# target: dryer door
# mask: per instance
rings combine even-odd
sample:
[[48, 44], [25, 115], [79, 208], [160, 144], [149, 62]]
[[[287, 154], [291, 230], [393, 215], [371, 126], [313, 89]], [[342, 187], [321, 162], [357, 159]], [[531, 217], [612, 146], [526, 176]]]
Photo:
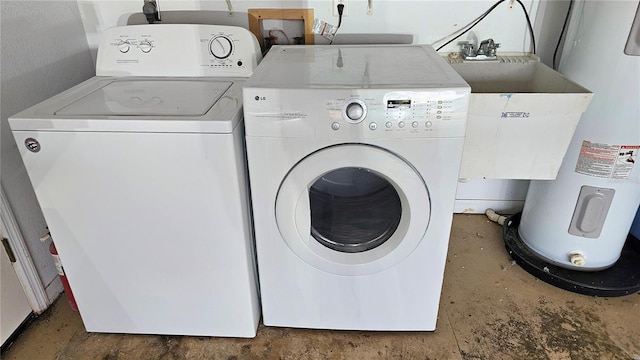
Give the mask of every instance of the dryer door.
[[276, 201], [276, 219], [280, 233], [292, 251], [311, 266], [330, 273], [344, 275], [364, 275], [379, 272], [402, 261], [416, 248], [426, 233], [430, 217], [430, 201], [428, 189], [421, 175], [402, 158], [384, 149], [370, 145], [349, 144], [329, 147], [315, 152], [298, 162], [286, 176], [279, 189]]

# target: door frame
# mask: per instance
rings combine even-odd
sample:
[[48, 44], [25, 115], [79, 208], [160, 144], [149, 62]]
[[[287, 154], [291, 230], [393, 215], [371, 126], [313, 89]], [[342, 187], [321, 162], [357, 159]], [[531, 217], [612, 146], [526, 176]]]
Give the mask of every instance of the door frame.
[[35, 265], [33, 262], [21, 231], [11, 209], [3, 188], [0, 184], [0, 228], [2, 236], [6, 236], [13, 252], [16, 260], [12, 265], [21, 284], [30, 306], [35, 314], [40, 314], [46, 310], [51, 303], [44, 287], [41, 281]]

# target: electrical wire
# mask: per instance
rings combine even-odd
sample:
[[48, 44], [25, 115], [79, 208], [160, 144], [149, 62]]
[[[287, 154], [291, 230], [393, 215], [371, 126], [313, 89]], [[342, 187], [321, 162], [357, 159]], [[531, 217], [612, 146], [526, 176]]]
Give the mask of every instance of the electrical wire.
[[338, 31], [338, 28], [336, 28], [336, 30], [332, 36], [331, 41], [330, 39], [329, 45], [332, 45], [334, 41]]
[[[484, 19], [487, 16], [500, 4], [507, 0], [500, 0], [495, 3], [475, 20], [463, 27], [464, 31], [459, 34], [436, 49], [438, 51], [444, 47], [462, 36], [468, 32]], [[531, 39], [532, 45], [532, 53], [536, 53], [535, 37], [532, 26], [530, 18], [526, 9], [524, 5], [521, 0], [516, 0], [520, 5], [524, 13], [527, 23]], [[452, 35], [462, 30], [461, 29], [452, 34]], [[437, 42], [441, 40], [435, 41]]]
[[342, 20], [344, 8], [344, 4], [341, 3], [337, 5], [338, 16], [339, 18], [338, 24], [334, 33], [330, 41], [329, 45], [332, 45], [338, 32], [338, 31], [340, 28]]
[[556, 47], [554, 51], [552, 63], [552, 69], [557, 70], [556, 60], [558, 51], [563, 39], [564, 35], [568, 22], [572, 9], [574, 0], [570, 0], [569, 5], [567, 12], [558, 40]]
[[531, 21], [528, 13], [524, 5], [521, 0], [516, 0], [520, 5], [527, 21], [528, 29], [529, 27], [529, 32], [531, 37], [532, 47], [532, 53], [536, 55], [536, 48], [535, 37]]

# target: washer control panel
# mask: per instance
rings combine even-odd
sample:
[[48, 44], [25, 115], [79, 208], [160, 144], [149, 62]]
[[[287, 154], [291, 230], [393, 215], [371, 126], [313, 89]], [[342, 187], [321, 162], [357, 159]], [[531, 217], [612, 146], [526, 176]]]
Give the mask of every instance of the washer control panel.
[[249, 77], [262, 57], [258, 43], [254, 35], [244, 28], [231, 26], [172, 24], [155, 24], [151, 25], [137, 25], [114, 27], [104, 31], [98, 50], [96, 72], [98, 76], [204, 76], [227, 77]]
[[297, 137], [314, 136], [338, 137], [347, 139], [368, 138], [460, 137], [465, 135], [466, 124], [470, 92], [470, 88], [443, 88], [387, 91], [380, 89], [345, 90], [341, 89], [312, 89], [306, 90], [245, 88], [245, 120], [248, 135], [252, 132], [254, 118], [259, 121], [261, 133], [271, 133], [275, 136]]

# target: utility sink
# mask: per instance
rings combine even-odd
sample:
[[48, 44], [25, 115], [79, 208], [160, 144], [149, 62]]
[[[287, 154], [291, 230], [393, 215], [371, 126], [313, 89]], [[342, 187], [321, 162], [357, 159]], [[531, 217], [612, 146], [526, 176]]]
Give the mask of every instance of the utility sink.
[[470, 85], [472, 89], [464, 150], [460, 174], [460, 178], [531, 179], [555, 179], [582, 113], [586, 110], [593, 96], [591, 91], [571, 81], [542, 63], [534, 56], [498, 56], [498, 60], [465, 62], [455, 59], [449, 59], [450, 64]]

